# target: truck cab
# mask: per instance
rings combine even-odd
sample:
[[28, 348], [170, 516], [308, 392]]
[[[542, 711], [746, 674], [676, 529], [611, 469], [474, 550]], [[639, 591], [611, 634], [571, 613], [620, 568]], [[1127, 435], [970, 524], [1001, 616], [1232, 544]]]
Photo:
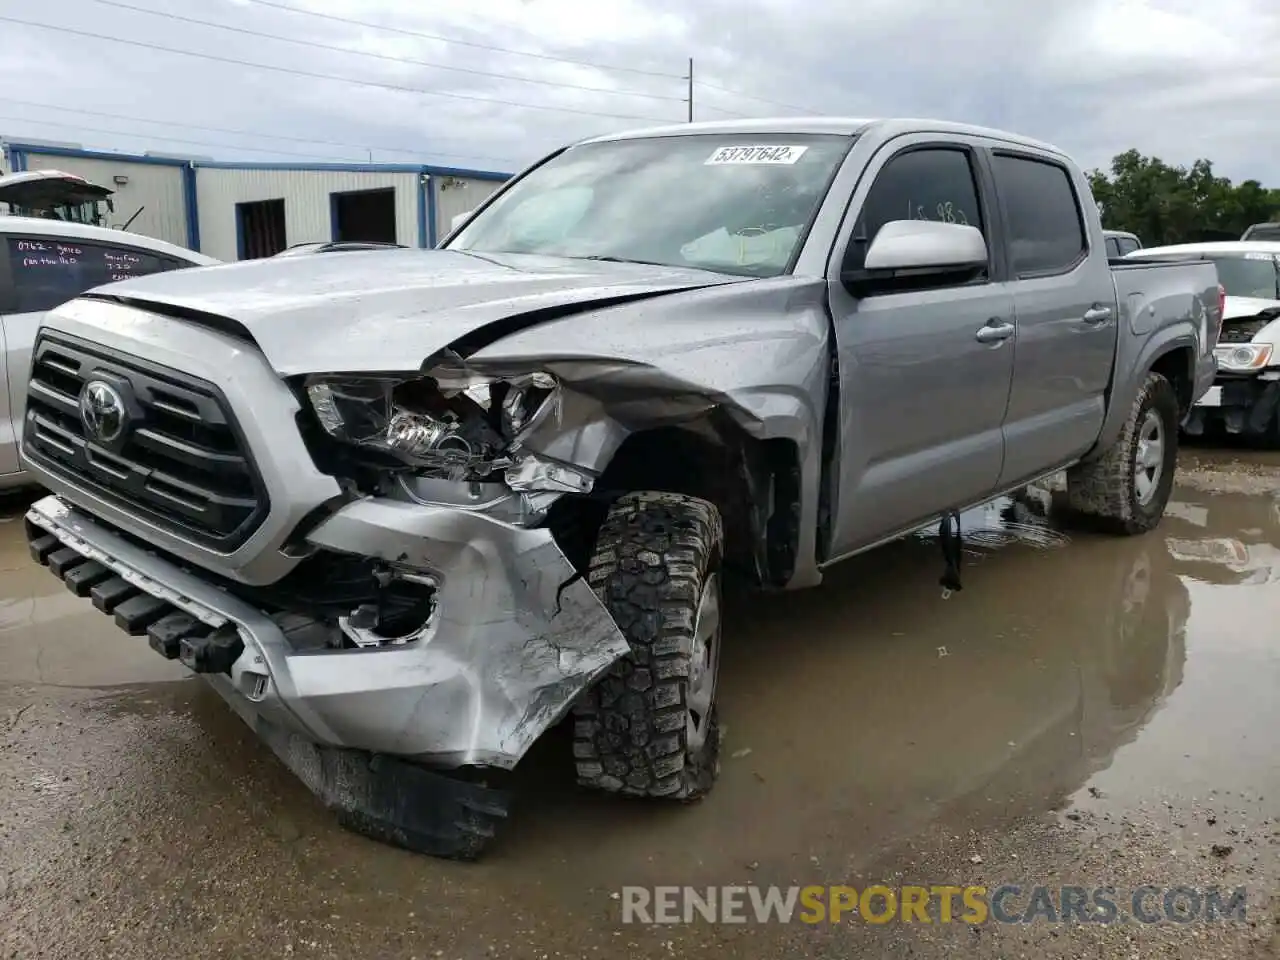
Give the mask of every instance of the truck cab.
[[1124, 231], [1110, 230], [1104, 230], [1103, 234], [1107, 256], [1111, 259], [1118, 259], [1143, 248], [1143, 244], [1136, 234]]

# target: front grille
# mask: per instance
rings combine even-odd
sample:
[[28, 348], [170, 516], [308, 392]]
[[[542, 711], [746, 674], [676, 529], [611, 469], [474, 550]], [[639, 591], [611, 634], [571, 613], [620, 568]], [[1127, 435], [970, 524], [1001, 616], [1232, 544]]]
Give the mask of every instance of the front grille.
[[[42, 334], [33, 350], [23, 441], [23, 455], [39, 466], [106, 499], [122, 509], [210, 548], [226, 551], [241, 545], [264, 520], [269, 505], [265, 489], [226, 401], [214, 385], [177, 371], [148, 363], [63, 335]], [[105, 441], [89, 434], [80, 412], [80, 395], [85, 384], [95, 380], [108, 384], [123, 401], [129, 415], [119, 436]]]

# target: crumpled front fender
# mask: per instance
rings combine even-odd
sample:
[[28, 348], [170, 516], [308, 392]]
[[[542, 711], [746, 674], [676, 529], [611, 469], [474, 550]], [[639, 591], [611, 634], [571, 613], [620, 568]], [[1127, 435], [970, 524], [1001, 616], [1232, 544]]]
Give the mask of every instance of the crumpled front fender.
[[437, 607], [425, 632], [408, 644], [313, 658], [303, 667], [291, 666], [300, 694], [322, 718], [334, 743], [423, 758], [444, 766], [477, 765], [512, 768], [537, 738], [564, 716], [578, 695], [630, 649], [626, 640], [594, 592], [576, 573], [547, 530], [521, 528], [478, 513], [370, 498], [350, 505], [319, 525], [307, 539], [319, 547], [371, 557], [433, 576], [438, 584]]

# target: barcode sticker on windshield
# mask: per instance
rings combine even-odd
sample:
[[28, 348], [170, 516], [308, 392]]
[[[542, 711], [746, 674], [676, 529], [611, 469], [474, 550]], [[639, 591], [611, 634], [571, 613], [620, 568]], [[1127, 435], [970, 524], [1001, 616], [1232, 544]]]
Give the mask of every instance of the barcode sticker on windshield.
[[807, 146], [787, 145], [742, 145], [720, 147], [705, 161], [704, 165], [778, 164], [785, 165], [795, 164], [807, 150]]

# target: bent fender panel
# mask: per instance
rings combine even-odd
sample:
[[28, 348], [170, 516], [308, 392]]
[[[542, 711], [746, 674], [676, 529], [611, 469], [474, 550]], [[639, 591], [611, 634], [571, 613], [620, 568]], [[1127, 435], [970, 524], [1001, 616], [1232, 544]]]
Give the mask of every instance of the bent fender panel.
[[822, 424], [830, 382], [829, 319], [824, 308], [825, 285], [797, 277], [697, 291], [675, 298], [617, 307], [604, 312], [550, 323], [511, 336], [473, 354], [468, 363], [486, 374], [544, 369], [560, 379], [565, 397], [561, 415], [546, 422], [523, 442], [528, 450], [602, 474], [627, 437], [640, 431], [701, 421], [718, 412], [729, 418], [748, 435], [759, 440], [785, 439], [797, 445], [801, 473], [800, 542], [792, 586], [810, 586], [820, 582], [815, 561], [822, 448]]
[[1114, 380], [1103, 427], [1096, 445], [1083, 459], [1092, 460], [1107, 450], [1120, 434], [1135, 398], [1145, 382], [1146, 375], [1161, 357], [1177, 349], [1190, 349], [1193, 359], [1187, 374], [1195, 379], [1194, 361], [1199, 345], [1198, 333], [1189, 322], [1178, 322], [1156, 332], [1141, 345], [1139, 352], [1130, 360], [1120, 355], [1117, 360], [1117, 375]]

